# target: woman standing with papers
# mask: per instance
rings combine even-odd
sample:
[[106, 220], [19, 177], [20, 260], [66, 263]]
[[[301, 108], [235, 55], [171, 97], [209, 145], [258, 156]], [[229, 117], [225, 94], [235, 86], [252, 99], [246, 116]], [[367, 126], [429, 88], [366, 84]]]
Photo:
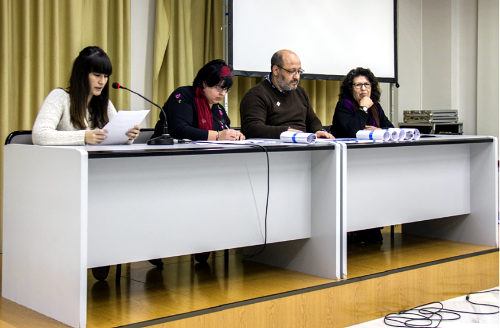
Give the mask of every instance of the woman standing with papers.
[[[85, 47], [74, 61], [69, 85], [67, 89], [58, 88], [51, 91], [44, 101], [35, 121], [32, 133], [33, 143], [39, 145], [74, 145], [99, 144], [106, 139], [107, 131], [102, 129], [117, 112], [109, 98], [109, 87], [108, 80], [112, 72], [112, 64], [106, 53], [98, 47]], [[130, 144], [138, 135], [141, 127], [136, 125], [127, 132]]]
[[[166, 113], [170, 136], [178, 139], [205, 140], [244, 140], [245, 136], [238, 131], [230, 128], [230, 122], [224, 107], [219, 103], [229, 91], [233, 83], [230, 70], [223, 60], [217, 59], [208, 63], [199, 70], [192, 86], [184, 86], [177, 89], [170, 95], [163, 108]], [[165, 118], [162, 112], [160, 118], [155, 127], [155, 132], [152, 138], [162, 135]]]
[[394, 127], [390, 120], [386, 117], [382, 108], [379, 103], [381, 93], [380, 93], [378, 81], [370, 69], [359, 67], [350, 71], [343, 80], [340, 89], [339, 100], [336, 107], [332, 121], [332, 132], [336, 138], [356, 138], [356, 132], [360, 130], [373, 130], [390, 128]]

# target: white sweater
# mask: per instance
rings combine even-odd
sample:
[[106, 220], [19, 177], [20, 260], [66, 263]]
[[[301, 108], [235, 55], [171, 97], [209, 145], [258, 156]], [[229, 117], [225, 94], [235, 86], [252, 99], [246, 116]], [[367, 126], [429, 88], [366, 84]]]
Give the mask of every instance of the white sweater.
[[[62, 89], [57, 88], [51, 91], [44, 101], [35, 121], [32, 132], [32, 140], [35, 145], [85, 145], [85, 130], [77, 130], [72, 124], [70, 120], [70, 100], [69, 93]], [[117, 114], [116, 110], [111, 101], [108, 102], [108, 116], [109, 120]], [[88, 110], [87, 115], [88, 118]]]

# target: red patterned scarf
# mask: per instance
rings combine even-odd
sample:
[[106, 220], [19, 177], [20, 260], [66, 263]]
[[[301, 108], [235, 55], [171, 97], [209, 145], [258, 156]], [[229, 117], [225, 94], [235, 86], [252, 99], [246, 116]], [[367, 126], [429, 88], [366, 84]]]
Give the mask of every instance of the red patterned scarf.
[[198, 118], [198, 128], [204, 130], [213, 130], [213, 119], [211, 109], [206, 98], [202, 87], [198, 87], [196, 90], [195, 102], [197, 110]]

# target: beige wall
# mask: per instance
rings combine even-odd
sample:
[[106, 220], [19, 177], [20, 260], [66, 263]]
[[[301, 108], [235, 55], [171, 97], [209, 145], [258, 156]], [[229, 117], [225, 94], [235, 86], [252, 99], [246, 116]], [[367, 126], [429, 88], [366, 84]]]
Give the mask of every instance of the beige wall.
[[[128, 87], [138, 93], [152, 100], [153, 96], [153, 61], [154, 39], [155, 18], [156, 0], [130, 0], [131, 14], [131, 83]], [[151, 109], [152, 105], [138, 96], [131, 93], [130, 98], [130, 110], [138, 110]], [[145, 121], [143, 122], [142, 127], [150, 127], [151, 118], [149, 114]], [[156, 118], [154, 118], [153, 127], [156, 122]], [[122, 90], [124, 93], [129, 91]], [[161, 102], [160, 106], [164, 106]]]

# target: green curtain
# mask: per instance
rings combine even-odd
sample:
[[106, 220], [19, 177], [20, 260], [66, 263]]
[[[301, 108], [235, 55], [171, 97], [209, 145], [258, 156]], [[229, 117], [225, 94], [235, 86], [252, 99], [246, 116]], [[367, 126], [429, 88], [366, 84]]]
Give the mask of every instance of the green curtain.
[[[155, 33], [153, 98], [156, 103], [163, 104], [171, 93], [180, 86], [191, 85], [196, 74], [203, 65], [211, 60], [219, 58], [223, 60], [223, 36], [221, 28], [223, 24], [223, 0], [157, 0]], [[314, 108], [323, 125], [330, 125], [340, 89], [340, 81], [301, 80], [300, 84], [305, 88], [309, 95]], [[239, 105], [242, 98], [249, 88], [260, 82], [262, 78], [233, 77], [234, 84], [228, 97], [228, 113], [232, 126], [236, 127], [240, 125]], [[152, 113], [152, 127], [158, 119], [159, 109], [153, 108]], [[305, 69], [307, 70], [307, 63], [302, 63]]]
[[[183, 1], [173, 0], [157, 0], [156, 9], [153, 74], [154, 78], [153, 85], [153, 98], [156, 103], [163, 104], [171, 93], [179, 86], [191, 85], [197, 71], [207, 62], [213, 59], [222, 58], [222, 41], [223, 37], [221, 28], [222, 22], [222, 1], [204, 0], [187, 0]], [[151, 125], [154, 126], [158, 118], [159, 109], [153, 108]]]
[[[31, 130], [41, 104], [51, 90], [58, 87], [67, 87], [73, 62], [83, 48], [87, 46], [99, 46], [107, 52], [113, 64], [113, 76], [128, 86], [130, 79], [130, 0], [81, 0], [77, 1], [59, 0], [0, 0], [0, 24], [2, 36], [0, 40], [0, 139], [2, 145], [0, 149], [0, 168], [2, 173], [0, 199], [3, 203], [3, 143], [9, 133], [18, 130]], [[117, 109], [129, 109], [129, 95], [125, 93], [111, 92], [110, 96]]]

